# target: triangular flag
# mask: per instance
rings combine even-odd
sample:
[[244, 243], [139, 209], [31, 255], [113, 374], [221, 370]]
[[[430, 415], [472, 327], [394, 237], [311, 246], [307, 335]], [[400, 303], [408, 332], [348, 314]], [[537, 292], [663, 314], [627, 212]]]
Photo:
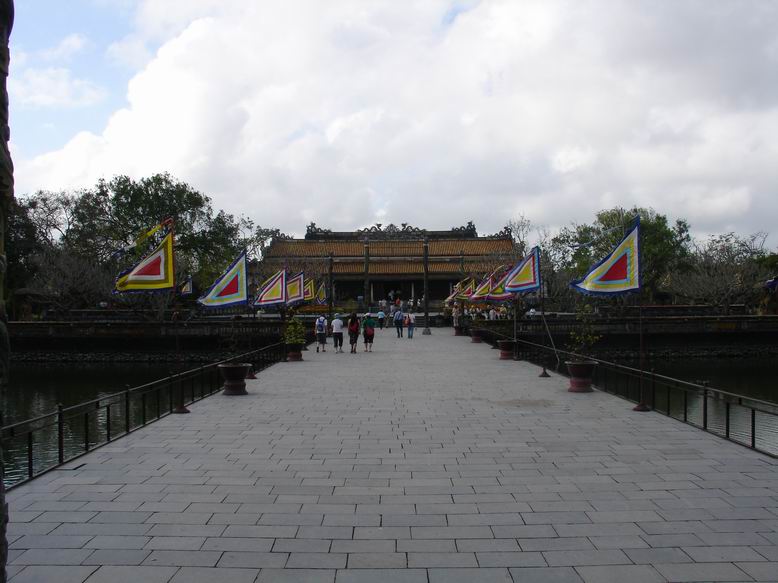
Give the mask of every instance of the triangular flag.
[[303, 301], [307, 302], [312, 301], [315, 297], [316, 288], [315, 287], [315, 283], [313, 279], [306, 279], [304, 283], [304, 294]]
[[327, 305], [327, 296], [326, 289], [324, 280], [320, 284], [315, 296], [315, 304], [320, 305]]
[[459, 293], [455, 297], [456, 300], [460, 300], [465, 301], [469, 300], [476, 288], [476, 281], [472, 278], [468, 278], [465, 283], [460, 289]]
[[198, 299], [198, 303], [209, 308], [221, 308], [248, 303], [248, 295], [246, 251], [243, 251], [205, 293]]
[[286, 284], [287, 292], [287, 297], [286, 301], [288, 305], [295, 303], [304, 301], [304, 276], [303, 272], [301, 272], [293, 277], [288, 279]]
[[640, 273], [640, 257], [639, 234], [640, 220], [637, 216], [630, 230], [616, 246], [611, 253], [593, 267], [582, 279], [571, 282], [570, 287], [582, 293], [594, 295], [618, 295], [639, 290], [641, 286]]
[[187, 275], [187, 276], [183, 284], [179, 288], [179, 296], [188, 296], [193, 294], [193, 281], [191, 275]]
[[[473, 302], [495, 300], [503, 301], [505, 299], [510, 299], [510, 294], [503, 298], [496, 294], [496, 285], [501, 282], [502, 277], [497, 277], [499, 273], [504, 272], [505, 268], [504, 266], [500, 266], [487, 276], [482, 281], [470, 297], [469, 301]], [[492, 297], [494, 293], [496, 295]]]
[[171, 230], [164, 238], [157, 248], [129, 270], [122, 272], [116, 280], [114, 293], [150, 291], [156, 291], [174, 288], [173, 234]]
[[539, 290], [541, 285], [540, 264], [540, 252], [539, 247], [534, 247], [527, 256], [510, 271], [506, 277], [504, 287], [506, 292], [515, 293], [524, 293]]
[[492, 275], [494, 274], [489, 274], [484, 278], [472, 293], [469, 298], [469, 301], [474, 302], [486, 300], [487, 297], [492, 286]]
[[459, 294], [461, 287], [465, 281], [464, 280], [457, 283], [453, 288], [452, 292], [443, 302], [447, 304], [456, 301], [456, 296]]
[[492, 287], [487, 297], [488, 300], [497, 302], [501, 302], [513, 299], [514, 295], [513, 293], [507, 291], [505, 288], [507, 277], [510, 273], [510, 268], [499, 277], [495, 278], [495, 283]]
[[268, 306], [286, 303], [286, 270], [280, 270], [264, 282], [257, 295], [254, 305], [259, 306]]

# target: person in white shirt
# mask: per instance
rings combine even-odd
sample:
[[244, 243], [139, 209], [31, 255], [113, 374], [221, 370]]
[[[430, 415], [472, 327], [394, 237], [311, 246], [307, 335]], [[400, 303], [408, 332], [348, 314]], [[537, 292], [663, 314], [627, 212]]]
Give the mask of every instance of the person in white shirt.
[[333, 340], [336, 354], [337, 352], [343, 353], [343, 333], [344, 323], [340, 318], [338, 314], [336, 314], [331, 324]]
[[489, 320], [491, 320], [493, 321], [497, 319], [497, 313], [494, 307], [492, 307], [489, 312]]
[[412, 340], [413, 336], [415, 327], [416, 317], [413, 312], [409, 312], [406, 316], [405, 323], [407, 330], [407, 338]]

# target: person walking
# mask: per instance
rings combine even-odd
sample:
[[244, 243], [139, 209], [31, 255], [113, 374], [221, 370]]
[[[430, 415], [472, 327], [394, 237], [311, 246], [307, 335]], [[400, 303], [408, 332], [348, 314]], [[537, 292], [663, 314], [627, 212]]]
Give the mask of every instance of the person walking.
[[375, 330], [375, 321], [369, 313], [366, 313], [362, 322], [363, 326], [363, 333], [365, 348], [365, 352], [372, 352]]
[[327, 320], [323, 316], [319, 316], [316, 320], [314, 324], [314, 330], [316, 335], [317, 343], [316, 352], [318, 353], [321, 347], [321, 352], [326, 352], [325, 345], [326, 347], [327, 327]]
[[407, 330], [407, 338], [412, 339], [414, 334], [415, 324], [416, 318], [414, 312], [409, 312], [406, 316], [405, 323]]
[[332, 328], [332, 332], [334, 347], [336, 353], [343, 353], [343, 332], [344, 324], [338, 313], [336, 314], [331, 324]]
[[358, 351], [356, 349], [359, 337], [361, 324], [359, 319], [356, 313], [352, 313], [349, 318], [348, 323], [348, 330], [351, 349], [350, 353], [355, 353]]
[[384, 328], [385, 319], [386, 315], [382, 308], [381, 308], [377, 314], [379, 329], [383, 330]]
[[403, 323], [404, 315], [402, 311], [398, 308], [394, 313], [393, 317], [393, 321], [395, 326], [398, 338], [403, 338]]

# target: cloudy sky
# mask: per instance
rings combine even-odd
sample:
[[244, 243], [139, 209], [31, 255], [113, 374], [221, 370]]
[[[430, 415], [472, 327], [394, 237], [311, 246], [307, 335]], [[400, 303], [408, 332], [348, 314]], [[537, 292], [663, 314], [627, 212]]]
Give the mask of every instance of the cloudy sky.
[[494, 232], [518, 214], [550, 227], [591, 220], [596, 210], [616, 205], [644, 205], [690, 221], [696, 233], [771, 231], [778, 215], [778, 1], [640, 0], [427, 0], [407, 3], [394, 0], [163, 0], [18, 0], [9, 87], [12, 103], [12, 144], [17, 170], [17, 194], [92, 185], [99, 178], [121, 173], [139, 177], [166, 170], [210, 195], [217, 206], [291, 233], [302, 233], [310, 221], [339, 231], [388, 221], [441, 230], [473, 220], [482, 233]]

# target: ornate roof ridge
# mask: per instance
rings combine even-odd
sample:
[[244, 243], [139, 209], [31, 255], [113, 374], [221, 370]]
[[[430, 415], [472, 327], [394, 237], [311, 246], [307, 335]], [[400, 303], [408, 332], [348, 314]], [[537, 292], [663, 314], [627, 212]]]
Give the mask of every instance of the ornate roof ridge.
[[380, 223], [350, 232], [346, 231], [334, 232], [332, 230], [319, 227], [312, 221], [306, 228], [305, 240], [409, 240], [432, 239], [502, 239], [511, 237], [510, 229], [506, 228], [493, 235], [479, 237], [474, 223], [470, 220], [466, 225], [442, 231], [438, 230], [432, 231], [412, 226], [407, 223], [401, 223], [399, 227], [393, 223], [386, 225]]

